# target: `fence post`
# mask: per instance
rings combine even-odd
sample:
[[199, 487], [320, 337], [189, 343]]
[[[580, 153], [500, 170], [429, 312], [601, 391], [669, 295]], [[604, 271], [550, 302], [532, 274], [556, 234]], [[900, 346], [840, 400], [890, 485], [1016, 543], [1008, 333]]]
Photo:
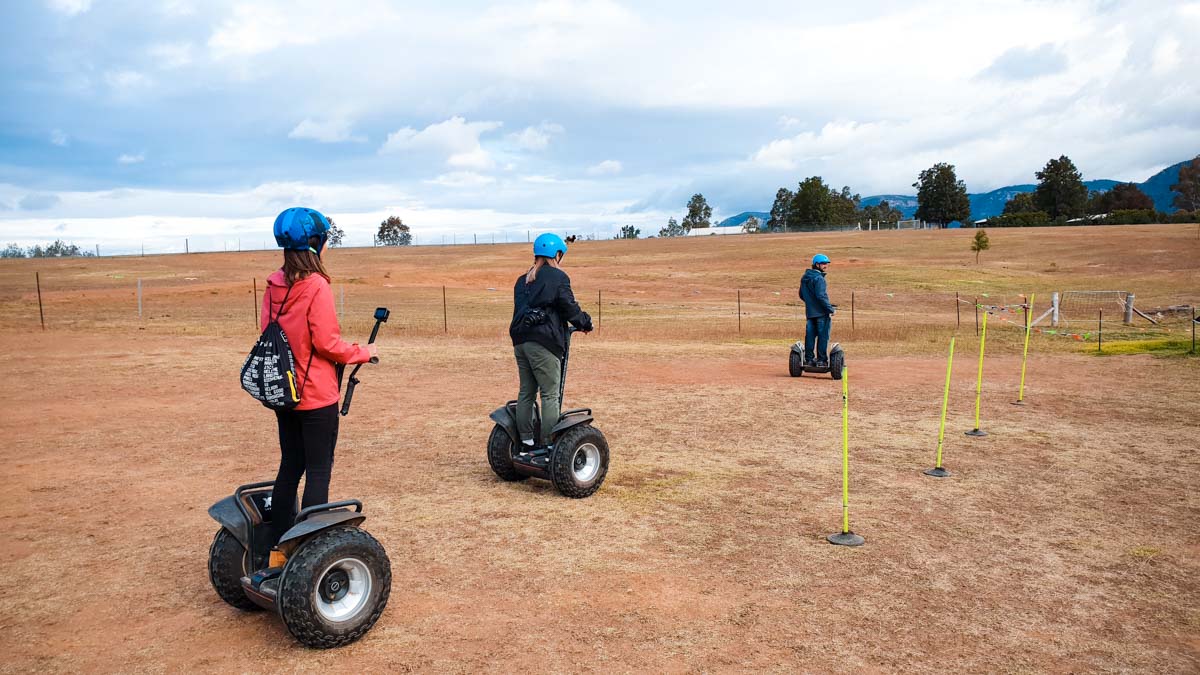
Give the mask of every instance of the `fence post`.
[[739, 335], [742, 331], [741, 322], [741, 311], [740, 292], [740, 288], [737, 291], [737, 301], [738, 323], [738, 329]]
[[1052, 302], [1051, 323], [1052, 327], [1057, 328], [1059, 324], [1060, 314], [1059, 310], [1060, 308], [1060, 296], [1059, 292], [1052, 292]]
[[1192, 322], [1191, 326], [1192, 330], [1192, 346], [1191, 353], [1196, 353], [1196, 326], [1197, 322], [1196, 313], [1196, 308], [1193, 304], [1192, 309]]
[[1098, 312], [1098, 352], [1102, 352], [1102, 323], [1103, 311], [1101, 308]]
[[444, 329], [444, 333], [448, 333], [448, 323], [447, 308], [446, 291], [446, 287], [443, 285], [442, 289], [443, 293], [443, 307]]
[[185, 254], [189, 254], [190, 252], [189, 240], [185, 237]]
[[979, 334], [979, 302], [977, 296], [974, 301], [975, 311], [975, 332], [978, 337]]
[[257, 296], [257, 287], [256, 278], [252, 278], [253, 298], [253, 303], [255, 322], [256, 330], [259, 325], [258, 307]]
[[856, 292], [852, 291], [851, 302], [851, 309], [852, 331], [852, 336], [855, 329], [855, 293]]
[[956, 291], [956, 300], [955, 304], [956, 308], [956, 324], [957, 328], [961, 328], [961, 308], [960, 301], [959, 292]]
[[37, 290], [41, 327], [44, 332], [45, 329], [44, 314], [42, 298], [40, 287], [40, 273], [35, 272], [35, 281], [37, 286]]
[[138, 277], [137, 284], [137, 295], [138, 317], [140, 320], [143, 316], [143, 302], [142, 279]]
[[1135, 295], [1132, 293], [1126, 293], [1125, 299], [1123, 323], [1126, 325], [1132, 325], [1133, 321], [1133, 312]]

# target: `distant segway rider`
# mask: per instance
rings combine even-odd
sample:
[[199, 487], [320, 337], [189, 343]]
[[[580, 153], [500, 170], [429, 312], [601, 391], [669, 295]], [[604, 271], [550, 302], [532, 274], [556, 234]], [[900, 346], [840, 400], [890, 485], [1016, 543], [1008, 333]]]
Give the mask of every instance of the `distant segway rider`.
[[[568, 322], [584, 332], [592, 331], [592, 319], [578, 305], [573, 295], [568, 275], [559, 268], [567, 249], [565, 243], [558, 235], [547, 233], [539, 236], [533, 244], [534, 262], [529, 270], [516, 279], [514, 290], [514, 309], [510, 329], [520, 380], [520, 387], [516, 412], [518, 429], [524, 446], [541, 447], [549, 443], [551, 432], [559, 418], [561, 365], [566, 346]], [[537, 431], [533, 424], [533, 406], [540, 390], [541, 398], [541, 426]]]
[[819, 253], [813, 257], [811, 268], [806, 271], [801, 280], [799, 294], [806, 307], [807, 324], [805, 338], [805, 351], [806, 365], [810, 366], [825, 367], [829, 366], [828, 348], [831, 325], [831, 316], [836, 312], [836, 305], [831, 304], [826, 289], [826, 271], [830, 263], [830, 257]]
[[364, 363], [378, 355], [375, 344], [360, 346], [342, 341], [329, 277], [320, 258], [331, 226], [325, 216], [315, 210], [304, 208], [288, 208], [274, 222], [274, 234], [278, 245], [284, 248], [283, 266], [268, 277], [260, 321], [264, 330], [271, 318], [276, 318], [287, 337], [293, 356], [300, 401], [292, 410], [276, 410], [281, 453], [280, 463], [272, 495], [272, 524], [276, 542], [292, 525], [295, 515], [293, 511], [300, 479], [306, 477], [301, 507], [327, 503], [333, 458], [338, 432], [338, 403], [340, 394], [336, 365]]

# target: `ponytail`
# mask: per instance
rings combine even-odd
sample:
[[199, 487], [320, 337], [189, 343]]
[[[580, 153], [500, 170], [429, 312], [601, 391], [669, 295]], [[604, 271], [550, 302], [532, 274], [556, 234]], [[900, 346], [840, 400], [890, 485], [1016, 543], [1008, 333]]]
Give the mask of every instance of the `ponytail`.
[[538, 271], [542, 266], [547, 265], [557, 268], [557, 263], [556, 259], [543, 256], [535, 256], [535, 260], [525, 277], [526, 284], [530, 284], [535, 281]]

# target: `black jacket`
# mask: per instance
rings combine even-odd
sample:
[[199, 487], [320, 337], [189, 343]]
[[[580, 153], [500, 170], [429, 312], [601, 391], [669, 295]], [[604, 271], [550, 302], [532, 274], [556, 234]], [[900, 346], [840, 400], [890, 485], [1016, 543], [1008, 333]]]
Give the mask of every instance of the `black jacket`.
[[[527, 285], [524, 274], [517, 278], [514, 288], [514, 310], [509, 332], [514, 346], [532, 341], [542, 345], [561, 359], [565, 351], [567, 322], [582, 330], [592, 330], [591, 317], [578, 306], [571, 289], [569, 277], [560, 269], [546, 265], [540, 268], [533, 283]], [[525, 320], [529, 310], [541, 310], [545, 312], [544, 320], [535, 322]]]
[[800, 296], [806, 306], [806, 318], [817, 318], [832, 315], [836, 309], [830, 302], [826, 289], [825, 274], [814, 268], [809, 268], [802, 277], [799, 292]]

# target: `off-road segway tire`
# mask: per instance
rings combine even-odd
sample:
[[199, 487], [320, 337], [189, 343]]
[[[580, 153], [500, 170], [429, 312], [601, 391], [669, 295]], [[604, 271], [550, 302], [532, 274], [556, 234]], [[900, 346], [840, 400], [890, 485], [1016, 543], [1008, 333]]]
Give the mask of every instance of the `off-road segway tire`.
[[240, 542], [226, 528], [221, 528], [216, 534], [210, 547], [208, 565], [210, 582], [220, 598], [235, 608], [246, 611], [253, 611], [261, 609], [246, 596], [241, 583], [241, 578], [250, 574], [249, 555]]
[[600, 487], [607, 473], [609, 461], [609, 447], [603, 434], [597, 429], [589, 424], [581, 424], [567, 430], [556, 440], [551, 465], [551, 479], [557, 490], [563, 495], [573, 498], [585, 498], [596, 492]]
[[789, 372], [792, 377], [799, 377], [803, 375], [803, 355], [793, 350], [790, 351], [789, 364]]
[[512, 439], [501, 425], [495, 425], [488, 440], [488, 461], [494, 473], [504, 481], [521, 481], [528, 477], [518, 473], [513, 465], [512, 456]]
[[838, 351], [830, 355], [830, 374], [833, 380], [842, 380], [843, 372], [845, 362], [844, 352]]
[[390, 562], [382, 545], [367, 532], [356, 527], [336, 527], [318, 533], [301, 545], [288, 560], [282, 575], [277, 602], [280, 615], [292, 635], [301, 643], [312, 648], [331, 648], [346, 645], [360, 638], [371, 629], [383, 613], [390, 595], [391, 574]]

